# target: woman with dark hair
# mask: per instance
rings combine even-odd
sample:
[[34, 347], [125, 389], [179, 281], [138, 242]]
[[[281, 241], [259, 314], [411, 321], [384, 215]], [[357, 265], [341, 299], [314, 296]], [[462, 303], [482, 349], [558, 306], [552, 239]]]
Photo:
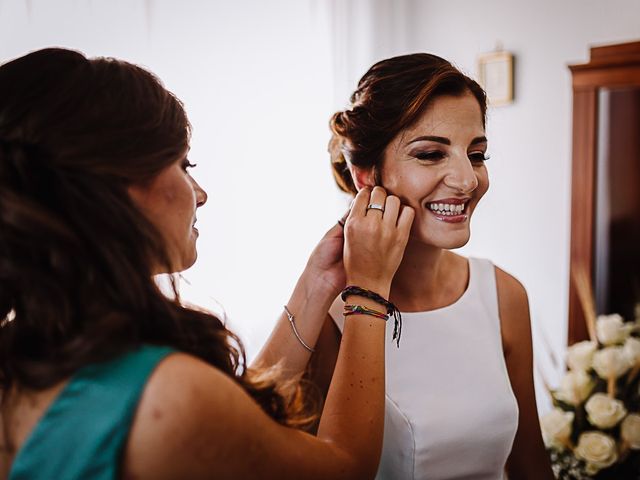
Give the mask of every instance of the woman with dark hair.
[[[343, 293], [359, 309], [346, 321], [339, 358], [317, 437], [293, 428], [312, 418], [296, 382], [282, 383], [268, 361], [259, 369], [246, 368], [241, 342], [213, 315], [183, 306], [175, 289], [171, 298], [161, 293], [152, 275], [185, 270], [196, 260], [196, 211], [208, 198], [188, 172], [192, 165], [188, 159], [190, 127], [182, 105], [150, 72], [126, 62], [104, 58], [88, 59], [75, 51], [45, 48], [0, 66], [0, 396], [0, 474], [11, 479], [204, 478], [366, 478], [374, 476], [381, 446], [384, 399], [384, 322], [377, 318], [387, 302], [391, 280], [400, 262], [414, 213], [381, 188], [362, 189], [355, 200], [343, 231], [339, 225], [330, 230], [314, 250], [287, 306], [286, 331], [280, 324], [271, 342], [280, 345], [293, 342], [308, 361], [303, 339], [321, 325], [327, 308], [346, 283], [360, 287]], [[386, 208], [385, 219], [367, 207], [370, 203]]]
[[[526, 291], [517, 280], [485, 259], [466, 258], [450, 251], [466, 244], [470, 235], [470, 217], [489, 185], [486, 165], [488, 142], [485, 134], [486, 100], [483, 89], [444, 59], [430, 54], [412, 54], [384, 60], [372, 66], [360, 81], [347, 110], [335, 113], [331, 120], [330, 154], [335, 178], [341, 189], [356, 196], [363, 189], [381, 185], [416, 212], [405, 254], [392, 283], [390, 299], [402, 311], [402, 333], [388, 329], [388, 340], [395, 343], [386, 356], [386, 398], [384, 445], [378, 475], [379, 479], [465, 479], [484, 480], [504, 478], [505, 469], [511, 479], [537, 479], [553, 478], [540, 433], [533, 382], [530, 322]], [[309, 374], [321, 387], [329, 384], [344, 327], [344, 302], [335, 300], [320, 336], [307, 339], [316, 347]], [[291, 367], [292, 371], [306, 367], [300, 364]]]

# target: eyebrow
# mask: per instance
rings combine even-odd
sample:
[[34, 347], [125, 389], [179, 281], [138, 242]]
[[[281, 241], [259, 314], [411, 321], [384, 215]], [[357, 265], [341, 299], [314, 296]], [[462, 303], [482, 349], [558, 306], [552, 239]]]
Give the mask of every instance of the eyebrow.
[[[451, 145], [451, 142], [449, 138], [437, 136], [433, 136], [427, 135], [429, 136], [423, 136], [417, 137], [408, 142], [406, 145], [417, 142], [422, 141], [431, 141], [447, 145]], [[486, 136], [481, 136], [473, 139], [470, 143], [470, 145], [474, 145], [482, 143], [488, 143]]]

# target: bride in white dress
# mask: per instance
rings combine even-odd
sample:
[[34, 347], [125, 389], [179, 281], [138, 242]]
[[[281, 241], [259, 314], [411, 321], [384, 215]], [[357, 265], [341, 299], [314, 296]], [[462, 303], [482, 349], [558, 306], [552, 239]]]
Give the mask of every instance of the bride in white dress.
[[[393, 317], [387, 322], [386, 401], [383, 449], [377, 478], [388, 480], [492, 480], [505, 478], [545, 480], [554, 478], [540, 433], [533, 382], [531, 333], [527, 295], [520, 282], [485, 259], [466, 258], [450, 251], [469, 242], [471, 215], [490, 185], [486, 166], [488, 141], [485, 135], [486, 97], [480, 86], [442, 58], [427, 54], [412, 54], [384, 60], [374, 65], [360, 80], [349, 109], [335, 113], [330, 122], [333, 133], [330, 148], [335, 179], [342, 190], [354, 194], [363, 187], [380, 185], [416, 211], [407, 249], [391, 286], [390, 300], [401, 310], [403, 323], [398, 347], [393, 337]], [[304, 346], [292, 336], [279, 350], [284, 370], [295, 376], [307, 366], [307, 376], [326, 392], [336, 359], [344, 317], [342, 301], [338, 297], [329, 309], [324, 327], [311, 323], [312, 312], [294, 312]], [[338, 276], [327, 280], [335, 283], [336, 292], [343, 287]], [[275, 357], [258, 359], [273, 364]], [[385, 216], [382, 210], [367, 213]], [[287, 327], [283, 316], [281, 327]]]
[[[448, 250], [466, 245], [470, 235], [470, 217], [490, 185], [486, 166], [488, 141], [485, 135], [486, 98], [480, 87], [445, 60], [427, 53], [390, 58], [374, 65], [360, 81], [349, 109], [335, 114], [330, 122], [334, 135], [330, 147], [336, 180], [343, 190], [354, 193], [364, 186], [380, 184], [416, 211], [410, 240], [392, 286], [390, 299], [402, 312], [402, 334], [398, 349], [391, 340], [392, 324], [387, 327], [389, 338], [386, 361], [386, 406], [384, 444], [378, 479], [461, 479], [486, 480], [503, 478], [506, 471], [511, 479], [537, 479], [553, 478], [540, 433], [533, 384], [530, 322], [526, 291], [517, 280], [485, 259], [465, 258]], [[329, 377], [343, 321], [342, 302], [338, 299], [330, 310], [331, 321], [326, 324], [316, 346], [316, 377]]]

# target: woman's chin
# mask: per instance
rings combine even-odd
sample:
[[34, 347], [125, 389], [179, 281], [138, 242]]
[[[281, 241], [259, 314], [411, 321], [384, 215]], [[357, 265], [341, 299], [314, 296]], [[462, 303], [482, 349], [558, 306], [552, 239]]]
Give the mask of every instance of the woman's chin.
[[180, 270], [182, 271], [186, 270], [190, 268], [196, 263], [197, 257], [197, 252], [194, 252], [190, 260], [186, 262], [184, 262], [183, 268]]
[[466, 231], [467, 232], [459, 232], [441, 235], [425, 234], [411, 235], [411, 240], [426, 246], [449, 250], [461, 248], [469, 242], [470, 236], [470, 232]]
[[197, 252], [194, 247], [193, 251], [183, 255], [179, 262], [176, 262], [175, 266], [172, 273], [179, 273], [189, 269], [196, 263], [197, 257]]
[[188, 254], [183, 255], [180, 259], [173, 261], [171, 265], [156, 265], [153, 271], [153, 275], [168, 274], [173, 274], [180, 273], [188, 269], [194, 265], [197, 259], [197, 252], [194, 248], [194, 250]]

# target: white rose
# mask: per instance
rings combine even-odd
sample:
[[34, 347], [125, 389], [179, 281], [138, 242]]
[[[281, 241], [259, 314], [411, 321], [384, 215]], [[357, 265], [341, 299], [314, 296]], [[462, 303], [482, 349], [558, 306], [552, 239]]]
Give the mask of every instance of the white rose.
[[603, 433], [595, 431], [582, 433], [578, 440], [578, 444], [575, 450], [576, 457], [584, 460], [587, 464], [587, 469], [588, 473], [592, 474], [615, 463], [618, 457], [616, 443], [612, 437]]
[[628, 362], [631, 367], [633, 367], [640, 364], [640, 340], [634, 337], [629, 337], [626, 341], [623, 347], [623, 353]]
[[594, 354], [592, 363], [593, 367], [599, 376], [604, 379], [617, 378], [624, 374], [629, 368], [628, 362], [623, 352], [623, 347], [607, 347], [598, 351]]
[[606, 429], [614, 427], [628, 413], [623, 402], [619, 400], [613, 399], [603, 393], [595, 393], [586, 403], [585, 408], [587, 412], [590, 423], [599, 428]]
[[640, 415], [634, 413], [628, 415], [623, 421], [621, 425], [620, 434], [623, 439], [629, 444], [630, 448], [636, 450], [640, 450]]
[[541, 419], [541, 428], [545, 445], [548, 447], [554, 447], [560, 449], [564, 449], [568, 445], [570, 436], [572, 431], [572, 426], [574, 418], [574, 413], [564, 411], [558, 408], [554, 408], [553, 410], [545, 415]]
[[571, 370], [580, 370], [584, 371], [588, 370], [591, 366], [593, 354], [594, 354], [597, 348], [597, 344], [595, 342], [585, 341], [577, 343], [568, 348], [567, 353], [567, 364]]
[[629, 335], [633, 326], [625, 324], [622, 317], [618, 314], [613, 314], [609, 315], [599, 315], [596, 322], [596, 332], [598, 340], [605, 345], [612, 345], [622, 343]]
[[577, 405], [583, 402], [589, 395], [594, 386], [594, 383], [589, 375], [583, 371], [568, 371], [561, 381], [560, 388], [555, 393], [556, 398], [569, 404], [573, 405]]

